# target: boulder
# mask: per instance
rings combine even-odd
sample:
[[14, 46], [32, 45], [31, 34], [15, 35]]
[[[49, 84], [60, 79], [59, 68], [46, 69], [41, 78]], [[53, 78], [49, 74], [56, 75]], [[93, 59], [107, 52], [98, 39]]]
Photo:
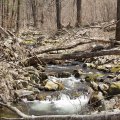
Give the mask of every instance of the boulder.
[[104, 66], [101, 65], [97, 67], [97, 70], [105, 72], [109, 72], [110, 70]]
[[23, 97], [31, 95], [35, 92], [27, 90], [19, 89], [21, 90], [16, 90], [15, 92], [15, 96], [21, 98], [19, 97]]
[[34, 95], [28, 95], [27, 98], [28, 101], [34, 101], [36, 98], [36, 96]]
[[120, 72], [120, 65], [116, 65], [112, 67], [111, 70], [112, 73], [116, 73]]
[[38, 70], [42, 72], [45, 72], [45, 68], [40, 65], [38, 65], [37, 67], [37, 71]]
[[98, 106], [102, 105], [101, 99], [102, 101], [104, 98], [103, 94], [104, 93], [97, 91], [95, 92], [94, 92], [90, 100], [90, 103], [93, 104], [94, 107], [98, 107]]
[[102, 83], [100, 83], [98, 87], [104, 94], [107, 94], [107, 92], [109, 88], [110, 87], [106, 84]]
[[85, 78], [86, 82], [97, 81], [98, 79], [99, 78], [105, 76], [103, 74], [99, 73], [93, 74], [95, 73], [91, 73], [87, 74]]
[[115, 82], [111, 83], [111, 84], [109, 88], [109, 94], [112, 95], [120, 94], [120, 82]]
[[48, 79], [48, 77], [45, 72], [39, 72], [39, 78], [42, 83], [44, 80]]
[[91, 83], [90, 81], [90, 86], [91, 86], [93, 90], [98, 91], [98, 84], [96, 82], [92, 81]]
[[81, 69], [77, 69], [79, 70], [75, 70], [74, 69], [73, 74], [75, 78], [79, 78], [83, 73]]
[[60, 90], [64, 89], [64, 87], [62, 83], [51, 81], [47, 81], [46, 86], [45, 84], [45, 89], [48, 90]]

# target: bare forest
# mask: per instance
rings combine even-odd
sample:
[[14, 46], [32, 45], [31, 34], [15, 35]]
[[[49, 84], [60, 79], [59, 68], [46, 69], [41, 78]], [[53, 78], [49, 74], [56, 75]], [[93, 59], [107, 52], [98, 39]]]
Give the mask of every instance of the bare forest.
[[120, 0], [0, 0], [0, 120], [120, 120]]

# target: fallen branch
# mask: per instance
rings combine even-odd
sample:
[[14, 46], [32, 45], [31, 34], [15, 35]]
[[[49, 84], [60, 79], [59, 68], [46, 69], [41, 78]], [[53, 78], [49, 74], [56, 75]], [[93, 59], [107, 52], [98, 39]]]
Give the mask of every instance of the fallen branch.
[[[95, 38], [83, 37], [80, 36], [79, 38], [89, 40], [92, 42], [97, 42], [101, 43], [110, 44], [112, 43], [112, 41], [107, 39], [106, 40], [101, 38], [102, 39], [98, 38]], [[120, 45], [120, 41], [114, 41], [114, 44]]]
[[51, 48], [44, 50], [40, 51], [36, 51], [35, 53], [40, 54], [54, 51], [65, 50], [74, 48], [78, 46], [79, 45], [87, 44], [92, 42], [93, 41], [90, 41], [86, 42], [80, 42], [75, 44], [71, 46], [61, 47], [55, 48]]
[[119, 120], [120, 118], [120, 112], [104, 112], [99, 114], [89, 115], [53, 115], [37, 116], [30, 116], [26, 115], [20, 111], [16, 108], [9, 105], [4, 104], [0, 102], [0, 106], [1, 105], [8, 108], [9, 109], [18, 114], [23, 118], [2, 118], [0, 119], [7, 120], [34, 120], [32, 119], [37, 120], [49, 120], [47, 119], [52, 120], [70, 120], [68, 119], [73, 120], [111, 120], [109, 119], [113, 120], [111, 119], [115, 120]]
[[12, 106], [8, 104], [3, 104], [5, 103], [0, 102], [0, 105], [7, 108], [15, 113], [20, 117], [25, 118], [32, 118], [32, 116], [27, 115], [23, 113], [18, 109], [17, 108]]
[[116, 25], [119, 21], [120, 23], [120, 20], [119, 20], [117, 21], [116, 21], [112, 23], [107, 25], [108, 26], [103, 27], [103, 29], [105, 29], [113, 25]]

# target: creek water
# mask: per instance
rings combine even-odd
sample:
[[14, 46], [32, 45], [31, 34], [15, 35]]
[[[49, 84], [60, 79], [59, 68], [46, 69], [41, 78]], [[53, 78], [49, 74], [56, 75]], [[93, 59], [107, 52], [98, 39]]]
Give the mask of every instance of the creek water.
[[[47, 96], [47, 99], [42, 101], [34, 100], [36, 101], [28, 101], [25, 99], [23, 99], [23, 102], [26, 107], [27, 107], [28, 113], [28, 114], [33, 115], [60, 115], [77, 114], [84, 114], [88, 110], [87, 106], [90, 96], [88, 87], [85, 83], [81, 83], [80, 79], [76, 79], [72, 74], [70, 77], [66, 78], [59, 78], [51, 76], [48, 77], [48, 80], [58, 82], [62, 82], [65, 88], [65, 90], [52, 92], [54, 97], [51, 97], [51, 94]], [[64, 71], [71, 72], [76, 69], [82, 68], [81, 67], [81, 65], [77, 66], [70, 66], [72, 65], [66, 66], [61, 66], [51, 65], [46, 68], [46, 72], [55, 72], [59, 73]], [[53, 93], [57, 93], [58, 93], [56, 98], [56, 96], [57, 95]]]
[[[48, 80], [60, 82], [62, 82], [65, 87], [65, 90], [60, 91], [56, 91], [50, 92], [46, 98], [46, 100], [38, 101], [40, 100], [28, 101], [27, 99], [23, 99], [23, 101], [15, 106], [17, 106], [21, 110], [27, 114], [32, 115], [59, 115], [82, 114], [86, 114], [88, 110], [88, 109], [87, 105], [90, 97], [89, 91], [89, 87], [84, 83], [81, 83], [81, 79], [76, 79], [71, 73], [71, 76], [67, 78], [59, 78], [51, 76], [48, 77]], [[67, 72], [71, 72], [76, 69], [81, 69], [82, 67], [80, 62], [79, 65], [63, 65], [65, 66], [49, 65], [47, 66], [46, 71], [47, 73], [52, 72], [54, 72], [59, 73], [64, 71]], [[86, 72], [92, 71], [89, 68], [87, 69], [82, 69]], [[10, 113], [9, 116], [11, 117], [15, 117], [13, 116], [15, 115]], [[54, 97], [51, 97], [51, 93], [53, 95]], [[4, 112], [5, 116], [6, 116], [6, 111], [5, 114]], [[57, 96], [56, 94], [57, 92]], [[7, 113], [8, 115], [8, 112]]]

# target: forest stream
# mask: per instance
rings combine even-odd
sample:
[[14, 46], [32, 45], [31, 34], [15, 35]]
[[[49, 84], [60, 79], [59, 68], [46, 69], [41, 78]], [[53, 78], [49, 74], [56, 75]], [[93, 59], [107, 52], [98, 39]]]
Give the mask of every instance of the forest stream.
[[[93, 113], [98, 110], [93, 110], [92, 107], [95, 106], [103, 111], [106, 110], [106, 106], [98, 100], [104, 100], [104, 96], [107, 96], [106, 91], [108, 91], [108, 82], [109, 84], [108, 78], [110, 79], [114, 76], [118, 75], [117, 71], [114, 75], [109, 71], [106, 71], [110, 65], [106, 65], [106, 68], [99, 70], [94, 67], [96, 66], [91, 63], [86, 63], [75, 61], [72, 62], [63, 64], [64, 65], [48, 65], [45, 69], [46, 74], [48, 75], [48, 79], [45, 84], [45, 88], [47, 89], [42, 88], [38, 88], [42, 90], [36, 94], [30, 95], [32, 94], [26, 93], [21, 93], [23, 94], [21, 98], [14, 105], [20, 109], [20, 110], [29, 115], [41, 116], [42, 115], [70, 115], [91, 114], [92, 111]], [[3, 114], [1, 110], [0, 116], [4, 117], [17, 117], [14, 114], [7, 110]], [[110, 99], [106, 99], [106, 103], [108, 100]], [[94, 81], [99, 81], [99, 83]], [[33, 98], [36, 97], [36, 99]], [[97, 105], [96, 103], [97, 100]]]

